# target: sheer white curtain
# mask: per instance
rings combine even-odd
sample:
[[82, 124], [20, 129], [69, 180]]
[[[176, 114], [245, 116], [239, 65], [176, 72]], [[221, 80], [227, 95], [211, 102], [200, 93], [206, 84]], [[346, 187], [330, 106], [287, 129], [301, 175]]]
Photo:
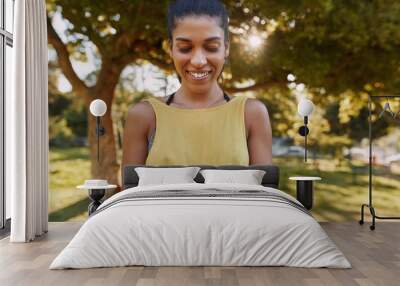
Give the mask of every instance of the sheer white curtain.
[[11, 189], [11, 233], [10, 242], [28, 242], [47, 231], [48, 227], [48, 117], [47, 36], [45, 0], [19, 0], [15, 2], [14, 35], [14, 51], [13, 91], [12, 96], [6, 99], [6, 187]]

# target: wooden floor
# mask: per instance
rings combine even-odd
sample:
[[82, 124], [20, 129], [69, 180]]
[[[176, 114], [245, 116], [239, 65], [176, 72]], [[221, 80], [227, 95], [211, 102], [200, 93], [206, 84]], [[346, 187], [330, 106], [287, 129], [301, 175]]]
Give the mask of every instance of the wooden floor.
[[8, 237], [0, 241], [0, 286], [35, 285], [73, 286], [90, 285], [165, 285], [169, 286], [188, 285], [253, 285], [257, 286], [266, 285], [378, 285], [388, 286], [393, 285], [400, 285], [400, 222], [385, 222], [379, 221], [375, 231], [370, 231], [368, 225], [360, 226], [356, 222], [338, 223], [321, 223], [323, 227], [344, 253], [352, 264], [353, 268], [348, 270], [338, 269], [312, 269], [281, 267], [132, 267], [77, 270], [48, 270], [49, 265], [54, 258], [59, 253], [80, 227], [82, 223], [50, 223], [49, 233], [43, 237], [31, 243], [25, 244], [10, 244]]

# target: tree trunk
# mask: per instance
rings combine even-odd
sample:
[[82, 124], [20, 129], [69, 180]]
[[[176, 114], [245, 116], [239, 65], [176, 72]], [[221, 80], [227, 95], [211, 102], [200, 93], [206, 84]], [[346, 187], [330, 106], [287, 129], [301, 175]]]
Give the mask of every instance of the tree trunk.
[[113, 125], [111, 114], [111, 106], [107, 106], [108, 109], [105, 115], [101, 117], [101, 125], [105, 130], [105, 134], [99, 137], [99, 160], [97, 160], [97, 146], [96, 123], [95, 117], [88, 111], [88, 136], [90, 149], [91, 167], [91, 175], [93, 179], [107, 179], [110, 184], [120, 185], [119, 176], [119, 166], [117, 159]]
[[[117, 158], [116, 143], [114, 134], [113, 121], [111, 114], [113, 100], [114, 96], [115, 88], [118, 82], [123, 66], [119, 66], [114, 64], [110, 61], [103, 59], [102, 67], [100, 71], [96, 85], [89, 89], [85, 102], [88, 110], [88, 139], [90, 148], [91, 168], [91, 174], [93, 179], [107, 179], [109, 183], [118, 185], [117, 191], [120, 191], [120, 170]], [[107, 104], [107, 112], [100, 118], [101, 125], [105, 130], [105, 134], [99, 137], [99, 160], [97, 160], [97, 147], [96, 122], [96, 118], [90, 113], [89, 108], [91, 101], [95, 99], [101, 99]]]
[[[87, 112], [88, 120], [88, 140], [90, 148], [91, 170], [91, 175], [93, 179], [107, 179], [109, 183], [119, 185], [119, 165], [117, 161], [117, 156], [111, 112], [115, 89], [118, 83], [121, 72], [126, 65], [135, 60], [131, 50], [129, 53], [130, 57], [125, 58], [116, 56], [112, 52], [106, 55], [102, 55], [102, 63], [97, 78], [96, 85], [92, 87], [88, 87], [83, 80], [81, 80], [75, 72], [69, 58], [69, 52], [67, 48], [53, 28], [50, 18], [47, 18], [47, 22], [48, 40], [57, 52], [59, 66], [71, 84], [76, 95], [84, 100]], [[107, 111], [105, 115], [101, 117], [101, 124], [105, 129], [105, 134], [99, 138], [99, 161], [97, 156], [96, 118], [90, 114], [89, 107], [92, 100], [101, 99], [107, 104]]]

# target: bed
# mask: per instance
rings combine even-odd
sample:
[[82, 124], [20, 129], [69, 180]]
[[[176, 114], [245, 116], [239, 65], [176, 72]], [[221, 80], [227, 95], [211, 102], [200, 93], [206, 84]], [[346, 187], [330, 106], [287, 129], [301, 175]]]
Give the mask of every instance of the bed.
[[253, 169], [265, 171], [260, 185], [251, 185], [232, 183], [204, 183], [204, 179], [200, 173], [195, 178], [193, 183], [140, 186], [136, 166], [126, 166], [123, 173], [123, 191], [106, 200], [84, 224], [72, 240], [52, 262], [49, 269], [112, 267], [136, 265], [153, 266], [272, 266], [350, 268], [350, 263], [309, 212], [293, 197], [279, 190], [279, 168], [275, 166], [218, 166], [198, 166], [203, 170], [207, 169], [230, 170], [248, 170]]

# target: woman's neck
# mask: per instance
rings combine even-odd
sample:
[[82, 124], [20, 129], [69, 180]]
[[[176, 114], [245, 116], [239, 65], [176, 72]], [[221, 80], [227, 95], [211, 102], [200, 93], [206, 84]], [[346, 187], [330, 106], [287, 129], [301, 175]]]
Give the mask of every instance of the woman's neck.
[[218, 84], [214, 84], [209, 90], [205, 92], [201, 92], [197, 93], [183, 85], [179, 88], [175, 95], [174, 99], [174, 103], [178, 105], [193, 108], [205, 108], [210, 107], [216, 105], [220, 101], [224, 101], [223, 92], [221, 88], [220, 88]]

